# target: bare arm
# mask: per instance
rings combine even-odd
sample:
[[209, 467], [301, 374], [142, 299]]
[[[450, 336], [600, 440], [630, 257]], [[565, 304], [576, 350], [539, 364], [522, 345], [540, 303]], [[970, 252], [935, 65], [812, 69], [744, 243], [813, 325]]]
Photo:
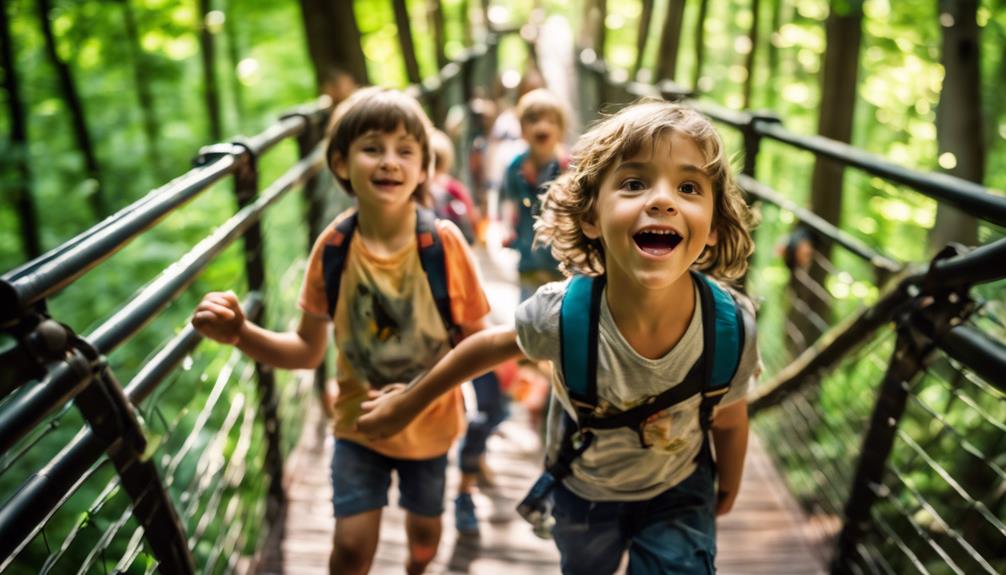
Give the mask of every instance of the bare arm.
[[324, 357], [328, 334], [328, 322], [326, 318], [303, 313], [297, 330], [292, 332], [277, 332], [265, 329], [246, 320], [236, 296], [231, 292], [214, 292], [206, 295], [197, 307], [191, 321], [196, 330], [204, 336], [217, 341], [235, 346], [255, 361], [282, 369], [303, 369], [316, 367]]
[[512, 326], [502, 326], [482, 330], [467, 338], [447, 354], [422, 378], [406, 388], [390, 392], [363, 404], [364, 415], [357, 420], [357, 429], [369, 437], [378, 438], [391, 436], [401, 430], [427, 406], [448, 390], [489, 370], [500, 363], [523, 355], [517, 344], [516, 331]]
[[747, 447], [749, 426], [746, 400], [741, 400], [718, 410], [712, 423], [713, 441], [717, 458], [718, 492], [716, 510], [717, 515], [724, 515], [731, 510], [738, 495]]

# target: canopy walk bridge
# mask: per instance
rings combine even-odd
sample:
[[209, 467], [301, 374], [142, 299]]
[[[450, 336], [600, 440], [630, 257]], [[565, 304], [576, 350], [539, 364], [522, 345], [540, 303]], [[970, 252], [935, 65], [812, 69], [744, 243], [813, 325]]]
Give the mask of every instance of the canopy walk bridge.
[[[332, 532], [326, 421], [319, 404], [332, 361], [315, 372], [279, 372], [249, 362], [228, 348], [204, 341], [170, 306], [192, 309], [192, 289], [231, 287], [240, 294], [248, 317], [277, 328], [289, 324], [308, 246], [339, 206], [323, 160], [324, 132], [332, 104], [326, 98], [291, 111], [256, 136], [200, 149], [192, 169], [49, 252], [0, 277], [0, 323], [6, 338], [0, 352], [0, 475], [4, 488], [0, 519], [0, 571], [15, 573], [325, 573]], [[718, 523], [720, 573], [1002, 573], [1006, 571], [1006, 360], [1003, 280], [1006, 276], [1006, 198], [976, 184], [944, 175], [913, 171], [838, 141], [791, 132], [778, 118], [719, 107], [671, 84], [631, 83], [586, 49], [558, 73], [584, 126], [605, 106], [645, 96], [683, 101], [710, 116], [744, 155], [739, 183], [764, 219], [745, 287], [759, 306], [759, 337], [766, 370], [750, 398], [754, 434], [738, 506]], [[954, 206], [991, 226], [992, 239], [976, 247], [949, 246], [930, 262], [901, 262], [795, 203], [758, 178], [758, 168], [768, 166], [763, 148], [812, 155]], [[448, 520], [433, 573], [557, 573], [559, 559], [552, 543], [536, 539], [512, 509], [541, 468], [540, 444], [519, 410], [490, 441], [489, 461], [498, 483], [478, 496], [485, 527], [480, 539], [457, 538]], [[115, 254], [143, 236], [166, 233], [186, 208], [220, 214], [231, 184], [236, 209], [182, 257], [153, 272], [150, 280], [96, 326], [61, 325], [57, 294], [76, 290], [79, 298], [114, 281]], [[492, 37], [411, 90], [441, 123], [449, 110], [460, 110], [459, 156], [464, 159], [482, 133], [470, 102], [496, 75], [498, 45]], [[477, 250], [494, 312], [502, 322], [518, 298], [507, 253], [490, 246]], [[402, 516], [393, 503], [386, 511], [373, 573], [401, 572], [405, 554]], [[783, 266], [774, 246], [798, 233], [813, 239], [807, 265]], [[143, 362], [124, 363], [115, 351], [141, 345]], [[448, 494], [458, 480], [451, 470]]]

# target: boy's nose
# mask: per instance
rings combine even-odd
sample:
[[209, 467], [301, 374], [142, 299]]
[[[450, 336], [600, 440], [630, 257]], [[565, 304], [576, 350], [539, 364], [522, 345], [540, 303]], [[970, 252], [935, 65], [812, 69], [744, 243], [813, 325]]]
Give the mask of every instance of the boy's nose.
[[665, 211], [672, 214], [676, 209], [676, 199], [671, 186], [667, 182], [659, 181], [652, 187], [650, 198], [647, 209], [653, 213]]
[[390, 152], [382, 155], [381, 156], [379, 164], [379, 167], [385, 168], [389, 168], [397, 166], [396, 156]]

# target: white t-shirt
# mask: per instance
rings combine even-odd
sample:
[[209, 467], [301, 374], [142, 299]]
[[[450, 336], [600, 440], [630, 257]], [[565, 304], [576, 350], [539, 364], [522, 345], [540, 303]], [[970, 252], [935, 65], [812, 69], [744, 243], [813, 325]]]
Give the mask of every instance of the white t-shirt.
[[[702, 438], [698, 414], [701, 397], [698, 394], [651, 417], [644, 426], [643, 433], [649, 447], [642, 447], [637, 430], [623, 427], [607, 430], [591, 430], [595, 438], [588, 449], [573, 462], [572, 472], [564, 481], [565, 486], [580, 497], [595, 501], [637, 501], [649, 499], [681, 482], [696, 469], [695, 460], [701, 448]], [[638, 354], [618, 331], [607, 304], [606, 294], [602, 297], [596, 377], [598, 401], [608, 415], [629, 409], [681, 382], [702, 353], [703, 331], [699, 294], [696, 287], [695, 308], [690, 324], [679, 342], [662, 358], [648, 359]], [[515, 316], [518, 344], [528, 358], [552, 361], [552, 396], [548, 419], [547, 448], [549, 459], [553, 460], [561, 442], [562, 408], [576, 419], [563, 381], [559, 332], [561, 302], [568, 285], [567, 281], [546, 284], [519, 306]], [[747, 298], [734, 292], [744, 316], [744, 346], [737, 372], [717, 409], [744, 398], [754, 377], [760, 372], [753, 307]]]

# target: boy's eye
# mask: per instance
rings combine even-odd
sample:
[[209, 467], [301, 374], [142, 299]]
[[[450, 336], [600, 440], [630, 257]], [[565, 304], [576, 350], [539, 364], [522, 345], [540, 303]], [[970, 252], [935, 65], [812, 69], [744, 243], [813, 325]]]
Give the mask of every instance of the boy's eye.
[[363, 152], [370, 153], [378, 153], [380, 150], [378, 146], [374, 145], [365, 145], [361, 148]]
[[404, 148], [399, 150], [399, 154], [403, 156], [409, 156], [413, 154], [414, 150], [411, 148]]
[[622, 181], [620, 188], [630, 191], [640, 191], [646, 189], [646, 184], [642, 180], [635, 178], [629, 178]]
[[693, 182], [685, 182], [679, 186], [679, 190], [683, 193], [688, 194], [697, 194], [701, 193], [701, 187]]

